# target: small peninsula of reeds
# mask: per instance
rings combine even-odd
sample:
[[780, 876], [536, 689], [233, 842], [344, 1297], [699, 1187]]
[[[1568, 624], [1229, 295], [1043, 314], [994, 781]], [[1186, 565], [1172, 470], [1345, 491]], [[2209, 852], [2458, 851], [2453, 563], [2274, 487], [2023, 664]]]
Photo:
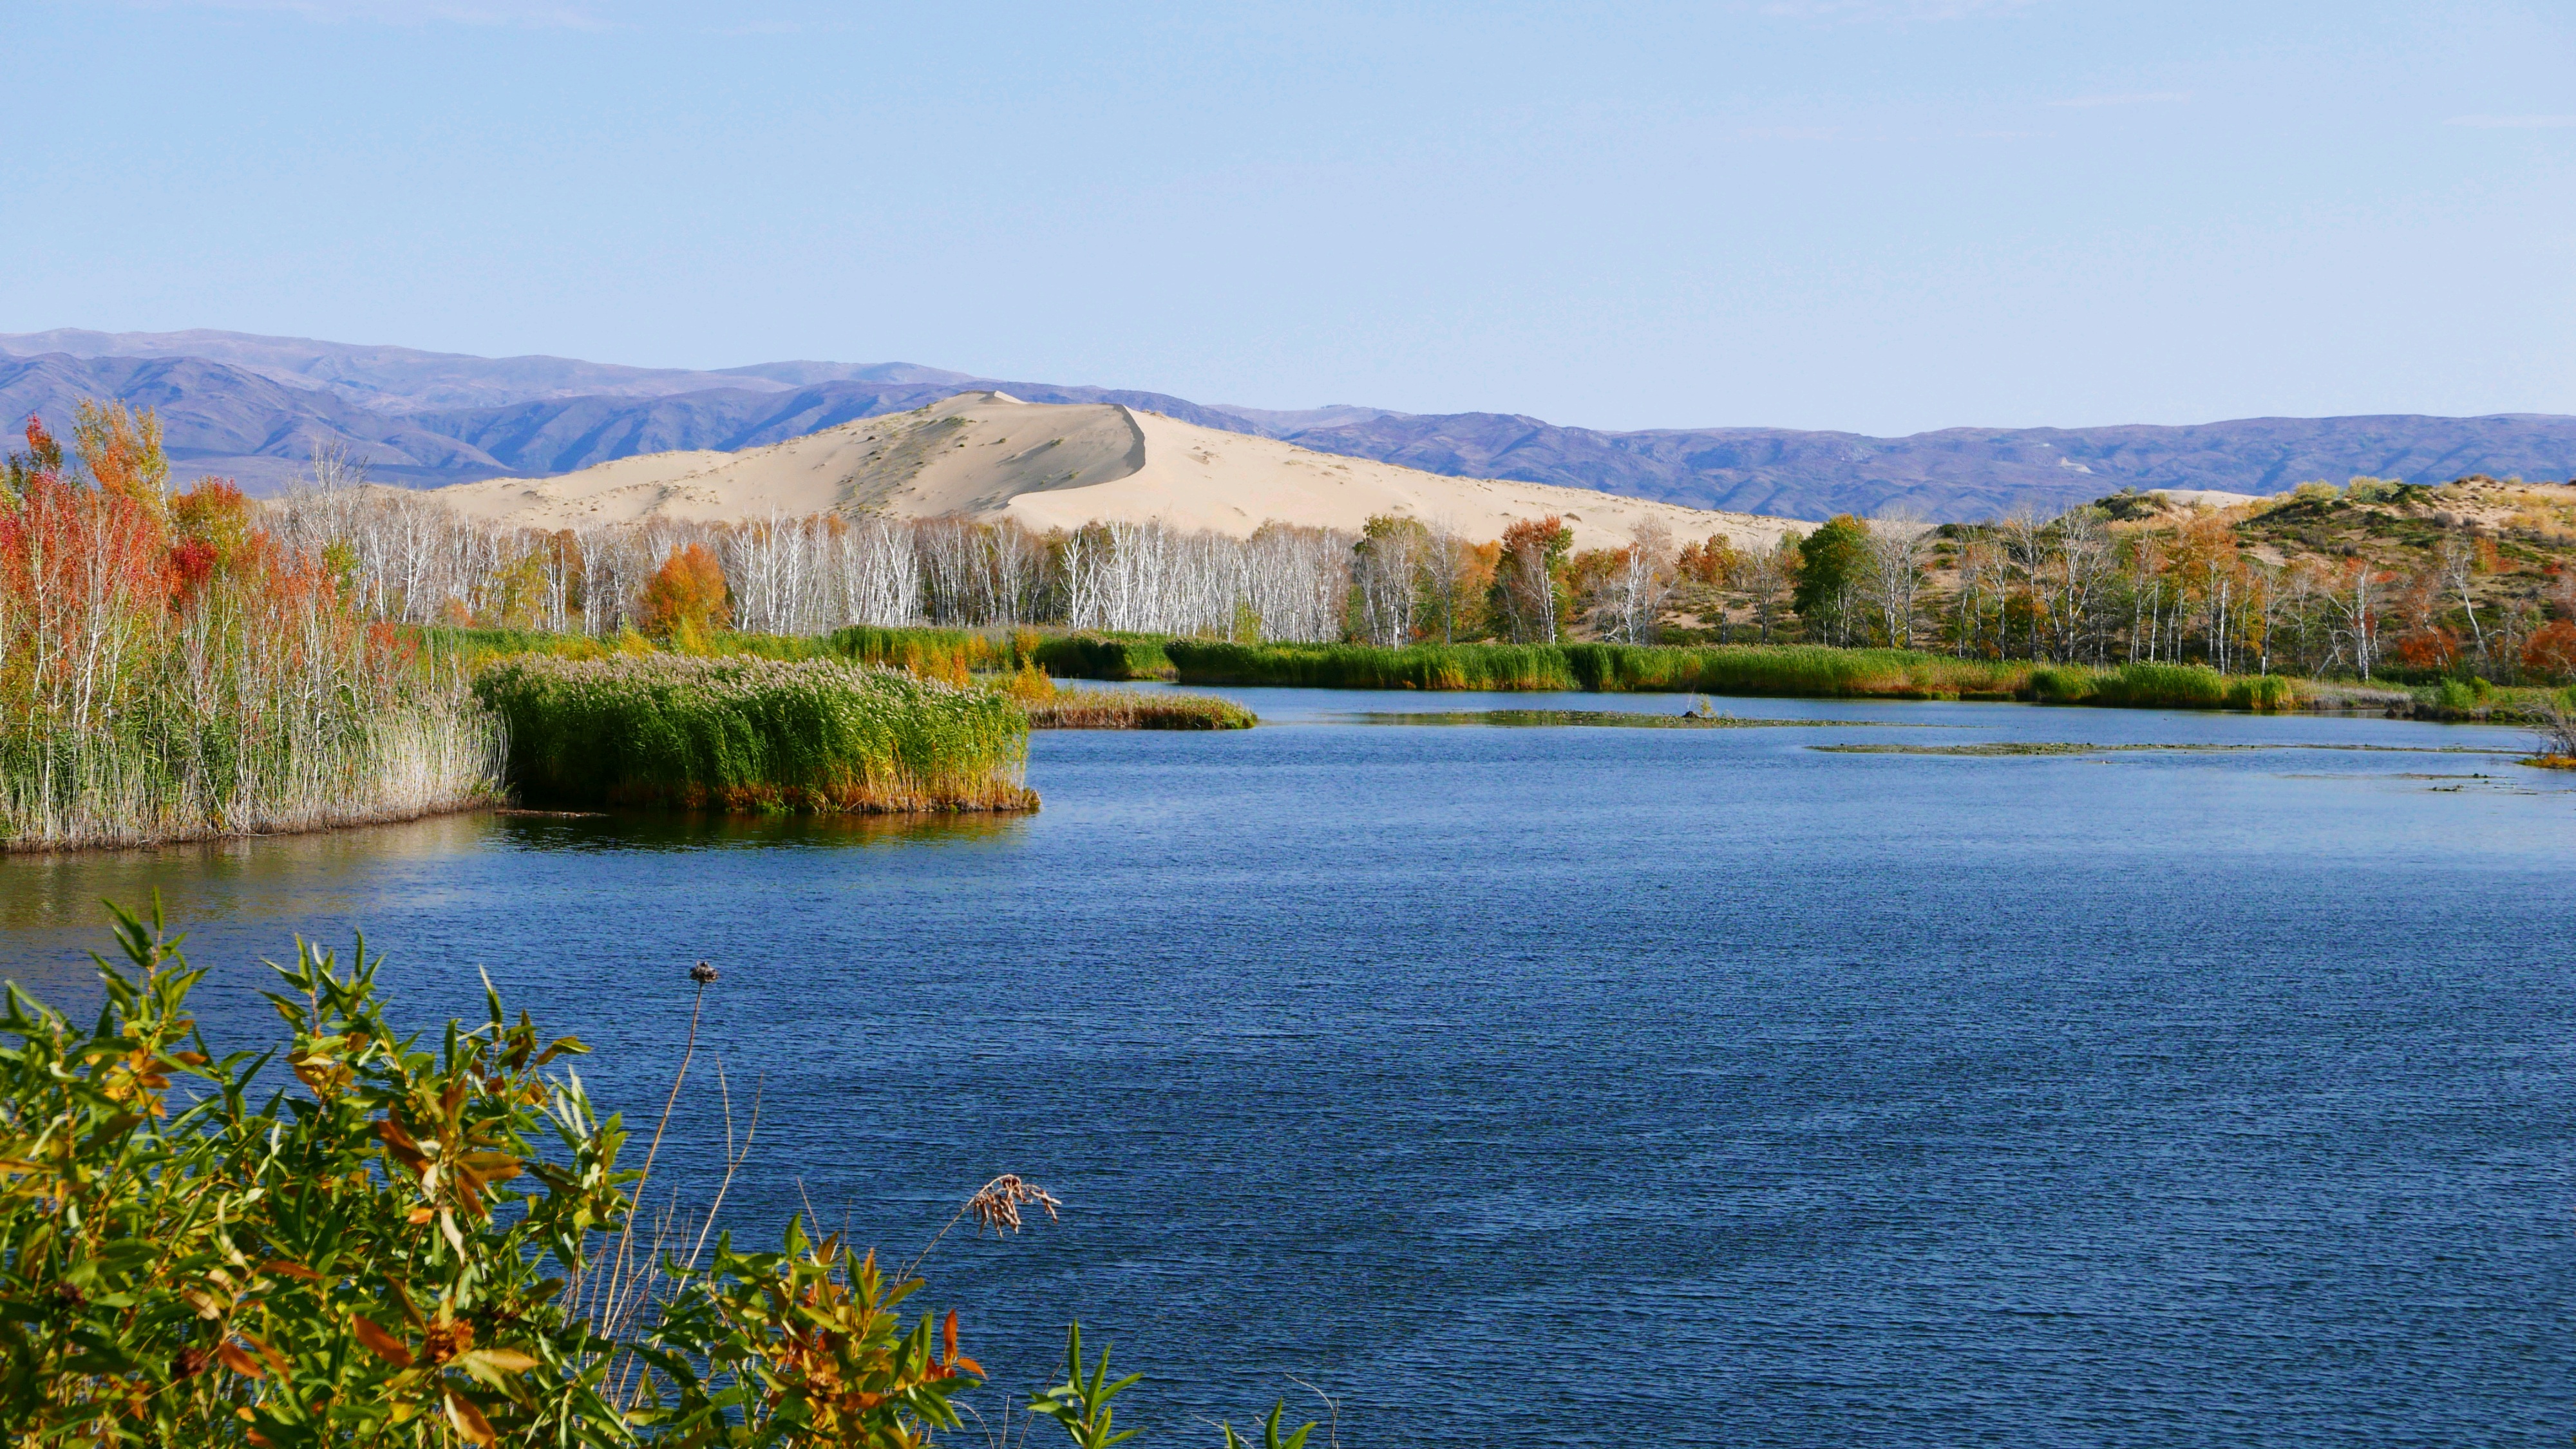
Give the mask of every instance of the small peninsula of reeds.
[[830, 660], [783, 661], [750, 657], [703, 658], [660, 654], [588, 660], [527, 656], [496, 663], [477, 677], [475, 692], [507, 725], [511, 784], [530, 802], [645, 805], [814, 813], [1034, 809], [1037, 797], [1025, 785], [1028, 719], [1018, 704], [998, 694]]
[[167, 495], [166, 467], [150, 417], [84, 407], [71, 457], [35, 422], [0, 485], [0, 850], [122, 846], [401, 820], [472, 806], [498, 797], [501, 743], [493, 721], [468, 698], [461, 671], [426, 660], [393, 630], [361, 620], [323, 558], [289, 549], [255, 526], [245, 497], [220, 481]]
[[1222, 730], [1251, 728], [1258, 722], [1255, 712], [1238, 702], [1214, 696], [1125, 690], [1085, 689], [1058, 692], [1047, 698], [1023, 702], [1033, 729], [1172, 730]]

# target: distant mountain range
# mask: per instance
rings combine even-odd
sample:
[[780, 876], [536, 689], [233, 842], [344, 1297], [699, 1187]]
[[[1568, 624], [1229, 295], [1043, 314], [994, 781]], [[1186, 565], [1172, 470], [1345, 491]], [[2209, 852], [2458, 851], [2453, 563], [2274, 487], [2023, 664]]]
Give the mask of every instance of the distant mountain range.
[[1419, 415], [1351, 405], [1292, 412], [1207, 404], [1152, 392], [986, 378], [914, 365], [791, 361], [712, 371], [637, 368], [542, 356], [498, 359], [212, 331], [113, 334], [68, 330], [0, 336], [0, 418], [38, 414], [60, 428], [80, 397], [118, 398], [159, 411], [168, 448], [184, 471], [230, 475], [260, 493], [280, 487], [328, 444], [368, 458], [373, 478], [414, 486], [563, 473], [633, 454], [680, 449], [730, 450], [778, 442], [859, 418], [909, 410], [968, 389], [994, 389], [1034, 402], [1123, 404], [1212, 428], [1284, 439], [1308, 448], [1450, 474], [1583, 487], [1697, 507], [1813, 518], [1901, 506], [1933, 519], [1982, 517], [2026, 502], [2054, 510], [2130, 487], [2275, 493], [2308, 479], [2371, 475], [2433, 482], [2471, 474], [2555, 479], [2576, 476], [2576, 416], [2517, 414], [2462, 418], [2399, 415], [2058, 429], [1955, 428], [1897, 438], [1761, 427], [1602, 432], [1495, 413]]

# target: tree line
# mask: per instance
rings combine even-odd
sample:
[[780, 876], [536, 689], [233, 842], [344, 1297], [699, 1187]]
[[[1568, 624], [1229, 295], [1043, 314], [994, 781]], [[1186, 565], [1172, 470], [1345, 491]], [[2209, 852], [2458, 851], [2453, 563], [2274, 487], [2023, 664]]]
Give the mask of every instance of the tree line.
[[[1784, 642], [1921, 649], [1962, 657], [2090, 664], [2202, 663], [2226, 672], [2375, 677], [2469, 674], [2505, 683], [2576, 678], [2576, 582], [2547, 526], [2519, 538], [2440, 512], [2441, 491], [2358, 478], [2344, 488], [2317, 482], [2247, 510], [2174, 512], [2125, 495], [2049, 516], [2028, 509], [1973, 524], [1841, 515], [1767, 546], [1741, 546], [1722, 533], [1684, 543], [1650, 519], [1619, 546], [1578, 550], [1563, 518], [1524, 519], [1481, 541], [1434, 521], [1381, 514], [1355, 532], [1267, 523], [1246, 539], [1152, 522], [1104, 522], [1039, 535], [1012, 520], [815, 516], [726, 524], [669, 521], [554, 531], [475, 524], [428, 496], [362, 486], [364, 470], [326, 453], [308, 482], [263, 507], [263, 523], [288, 549], [317, 558], [374, 618], [606, 634], [700, 626], [808, 636], [851, 625], [1042, 626], [1288, 642]], [[2278, 518], [2353, 510], [2433, 519], [2407, 538], [2369, 548], [2283, 547]]]

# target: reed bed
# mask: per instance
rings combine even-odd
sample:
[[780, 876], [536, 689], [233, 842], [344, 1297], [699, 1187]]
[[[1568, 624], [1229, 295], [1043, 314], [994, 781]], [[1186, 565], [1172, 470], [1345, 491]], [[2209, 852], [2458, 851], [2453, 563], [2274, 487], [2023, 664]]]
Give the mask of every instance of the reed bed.
[[1171, 640], [1163, 646], [1181, 683], [1372, 689], [1566, 691], [1582, 688], [1562, 647], [1500, 644], [1420, 645], [1391, 649], [1359, 645], [1245, 644], [1220, 641]]
[[529, 800], [576, 804], [631, 804], [817, 814], [1034, 810], [1037, 796], [1025, 786], [1028, 718], [1018, 704], [1000, 695], [893, 670], [832, 662], [654, 655], [593, 660], [523, 657], [496, 663], [478, 676], [474, 692], [508, 726], [510, 781]]
[[103, 731], [70, 734], [17, 729], [0, 736], [0, 848], [14, 851], [134, 846], [239, 835], [277, 834], [415, 819], [492, 803], [501, 797], [505, 744], [497, 722], [459, 689], [424, 680], [399, 701], [368, 704], [361, 689], [338, 688], [294, 702], [220, 700], [202, 708], [175, 694]]
[[176, 496], [160, 492], [157, 441], [148, 424], [116, 412], [88, 414], [82, 473], [68, 470], [39, 425], [28, 425], [37, 458], [21, 460], [0, 493], [0, 850], [112, 847], [404, 820], [496, 800], [505, 747], [497, 723], [470, 698], [463, 671], [427, 656], [389, 627], [362, 624], [320, 559], [287, 550], [248, 524], [246, 500], [215, 482]]
[[1165, 646], [1182, 683], [1374, 689], [1703, 693], [1744, 697], [2027, 700], [2122, 707], [2276, 710], [2297, 708], [2301, 696], [2292, 681], [2276, 676], [2225, 676], [2201, 666], [2130, 665], [2112, 669], [1964, 659], [1909, 651], [1815, 646], [1420, 645], [1391, 649], [1354, 645], [1258, 645], [1176, 640]]
[[1083, 688], [1057, 693], [1050, 698], [1024, 702], [1032, 729], [1181, 730], [1251, 729], [1258, 721], [1255, 712], [1235, 701], [1213, 696]]

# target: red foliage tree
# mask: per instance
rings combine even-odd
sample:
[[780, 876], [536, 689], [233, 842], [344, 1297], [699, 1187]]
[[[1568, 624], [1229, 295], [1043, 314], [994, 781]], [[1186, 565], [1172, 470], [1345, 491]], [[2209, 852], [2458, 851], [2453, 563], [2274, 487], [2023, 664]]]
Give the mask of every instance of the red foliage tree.
[[644, 588], [639, 617], [645, 633], [688, 647], [697, 644], [709, 631], [728, 627], [730, 620], [725, 582], [716, 557], [702, 544], [690, 543], [674, 550]]
[[2560, 620], [2551, 622], [2534, 632], [2526, 643], [2522, 656], [2523, 670], [2531, 677], [2555, 684], [2576, 683], [2576, 623]]

